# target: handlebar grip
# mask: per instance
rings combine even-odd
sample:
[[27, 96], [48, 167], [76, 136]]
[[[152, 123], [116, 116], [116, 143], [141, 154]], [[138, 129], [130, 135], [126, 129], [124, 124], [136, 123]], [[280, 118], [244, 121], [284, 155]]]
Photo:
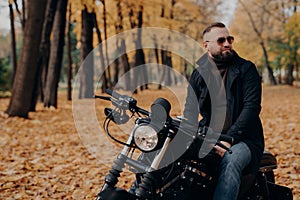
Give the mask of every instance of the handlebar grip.
[[113, 97], [117, 99], [119, 99], [123, 96], [109, 88], [106, 90], [106, 93]]
[[103, 96], [95, 95], [94, 98], [103, 99], [104, 100], [111, 101], [111, 98], [106, 96]]
[[219, 138], [219, 140], [227, 142], [231, 144], [231, 146], [234, 142], [234, 141], [233, 137], [223, 134], [221, 134]]

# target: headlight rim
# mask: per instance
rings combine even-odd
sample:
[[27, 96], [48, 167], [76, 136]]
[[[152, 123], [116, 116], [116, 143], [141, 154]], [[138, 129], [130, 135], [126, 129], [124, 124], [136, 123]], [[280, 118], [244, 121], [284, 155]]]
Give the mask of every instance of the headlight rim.
[[[133, 134], [133, 140], [135, 144], [136, 147], [140, 150], [144, 152], [150, 152], [156, 150], [157, 147], [159, 143], [159, 136], [157, 130], [152, 124], [148, 123], [143, 123], [139, 124], [139, 125], [135, 127]], [[156, 143], [153, 148], [152, 148], [148, 150], [143, 148], [139, 145], [137, 144], [136, 139], [136, 133], [137, 129], [141, 128], [144, 127], [151, 127], [155, 133], [156, 137]]]

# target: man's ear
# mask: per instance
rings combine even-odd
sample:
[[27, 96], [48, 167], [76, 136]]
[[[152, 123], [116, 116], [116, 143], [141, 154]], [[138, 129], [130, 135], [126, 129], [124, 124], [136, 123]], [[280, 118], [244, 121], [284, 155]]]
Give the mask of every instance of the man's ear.
[[203, 47], [207, 50], [208, 43], [204, 41], [203, 43]]

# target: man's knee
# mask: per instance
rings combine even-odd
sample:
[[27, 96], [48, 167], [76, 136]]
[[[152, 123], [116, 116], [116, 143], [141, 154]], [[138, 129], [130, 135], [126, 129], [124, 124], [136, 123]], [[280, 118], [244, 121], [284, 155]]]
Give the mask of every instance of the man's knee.
[[240, 167], [240, 163], [236, 158], [234, 155], [230, 154], [227, 152], [222, 159], [221, 163], [223, 167], [224, 166], [233, 167], [233, 168]]
[[221, 164], [223, 166], [229, 166], [230, 164], [230, 167], [243, 169], [244, 168], [250, 163], [251, 159], [251, 152], [247, 145], [244, 143], [239, 143], [232, 147], [232, 154], [231, 154], [228, 152], [227, 151], [222, 159]]

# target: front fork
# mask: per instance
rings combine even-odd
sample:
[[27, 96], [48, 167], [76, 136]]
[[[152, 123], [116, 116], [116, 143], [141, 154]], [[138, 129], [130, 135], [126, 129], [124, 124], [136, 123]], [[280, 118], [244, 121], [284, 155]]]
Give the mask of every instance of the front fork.
[[166, 152], [171, 141], [171, 139], [174, 133], [172, 130], [169, 130], [169, 132], [165, 141], [158, 155], [156, 156], [155, 157], [150, 167], [143, 176], [140, 183], [135, 192], [135, 195], [144, 199], [151, 199], [151, 196], [153, 196], [155, 192], [155, 190], [156, 180], [155, 176], [153, 174], [154, 171], [158, 169], [161, 162]]
[[[105, 178], [105, 182], [101, 190], [101, 192], [106, 190], [110, 188], [114, 188], [115, 186], [118, 182], [118, 177], [120, 177], [120, 173], [122, 172], [125, 165], [126, 159], [131, 149], [131, 147], [125, 145], [122, 151], [118, 156], [113, 165], [112, 168], [106, 176]], [[132, 131], [127, 141], [127, 144], [131, 144], [133, 139], [133, 131]]]
[[[118, 156], [113, 165], [112, 168], [106, 176], [105, 178], [105, 182], [101, 190], [101, 192], [106, 190], [110, 188], [114, 188], [115, 186], [118, 182], [118, 177], [120, 177], [121, 172], [122, 172], [126, 162], [128, 162], [135, 167], [145, 170], [146, 172], [141, 180], [141, 182], [135, 192], [135, 195], [142, 198], [143, 199], [148, 199], [147, 197], [151, 196], [156, 191], [152, 191], [152, 189], [155, 184], [155, 178], [152, 173], [159, 168], [159, 166], [171, 141], [171, 139], [173, 136], [174, 132], [170, 130], [162, 148], [161, 149], [159, 153], [154, 159], [150, 167], [147, 168], [142, 166], [128, 158], [128, 154], [130, 153], [131, 147], [125, 146], [124, 147], [122, 151]], [[131, 134], [127, 141], [127, 144], [131, 144], [131, 143], [133, 139], [133, 132], [131, 132]]]

